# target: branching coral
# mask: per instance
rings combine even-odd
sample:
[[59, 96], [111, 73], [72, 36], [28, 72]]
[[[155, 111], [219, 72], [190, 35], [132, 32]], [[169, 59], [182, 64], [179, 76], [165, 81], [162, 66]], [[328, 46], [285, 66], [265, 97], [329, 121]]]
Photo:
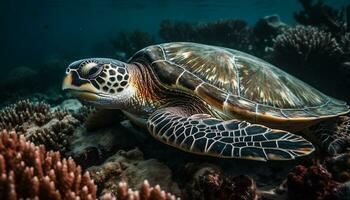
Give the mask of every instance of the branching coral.
[[[139, 191], [134, 191], [128, 187], [127, 183], [125, 182], [120, 182], [118, 185], [116, 199], [121, 200], [131, 200], [129, 199], [138, 200], [174, 200], [179, 199], [177, 200], [181, 199], [176, 197], [170, 193], [167, 193], [161, 189], [159, 185], [154, 186], [156, 187], [151, 187], [147, 180], [145, 180], [141, 186]], [[106, 194], [100, 199], [105, 200], [112, 199], [114, 198], [110, 194]]]
[[301, 12], [294, 13], [294, 17], [299, 24], [315, 26], [332, 34], [332, 35], [337, 41], [340, 45], [342, 52], [341, 58], [343, 62], [350, 62], [350, 53], [349, 49], [350, 41], [349, 43], [350, 25], [350, 4], [347, 5], [346, 9], [344, 8], [338, 10], [331, 7], [325, 4], [323, 0], [318, 0], [315, 4], [313, 0], [299, 0], [305, 10], [299, 11]]
[[96, 199], [96, 193], [97, 189], [94, 183], [91, 179], [88, 172], [82, 174], [80, 167], [76, 165], [72, 159], [61, 159], [59, 152], [46, 152], [43, 146], [38, 147], [31, 143], [25, 141], [24, 136], [18, 136], [15, 132], [9, 133], [3, 130], [0, 134], [0, 199], [58, 199], [82, 199], [91, 200]]
[[34, 128], [27, 131], [26, 138], [31, 141], [35, 144], [39, 145], [40, 144], [44, 144], [47, 149], [54, 150], [60, 150], [62, 154], [62, 152], [66, 152], [69, 145], [69, 136], [73, 135], [74, 129], [79, 123], [78, 120], [77, 120], [70, 115], [66, 115], [62, 120], [54, 119], [53, 119], [49, 122], [43, 126], [39, 128]]
[[48, 122], [52, 117], [50, 110], [50, 105], [43, 103], [38, 103], [34, 104], [28, 100], [23, 100], [7, 107], [0, 111], [0, 129], [14, 130], [24, 132], [33, 124], [40, 126]]
[[342, 51], [337, 42], [331, 35], [331, 34], [313, 27], [296, 26], [298, 27], [288, 29], [282, 34], [278, 36], [275, 41], [274, 48], [274, 61], [281, 65], [293, 68], [299, 67], [302, 71], [306, 67], [313, 68], [313, 70], [320, 70], [320, 67], [325, 66], [328, 68], [338, 61]]
[[23, 100], [7, 107], [0, 111], [0, 129], [14, 130], [23, 135], [29, 140], [36, 144], [44, 144], [47, 149], [65, 151], [68, 145], [68, 137], [73, 134], [74, 128], [80, 123], [66, 111], [60, 110], [51, 111], [50, 105], [46, 104], [42, 102], [38, 103], [33, 103], [28, 100]]
[[167, 42], [174, 41], [182, 41], [195, 42], [227, 47], [247, 51], [251, 49], [250, 42], [252, 34], [252, 30], [245, 21], [241, 20], [224, 20], [213, 22], [201, 24], [194, 24], [186, 22], [174, 22], [166, 20], [161, 23], [159, 32], [161, 37]]
[[299, 165], [292, 170], [288, 175], [287, 180], [288, 195], [289, 199], [313, 199], [317, 200], [330, 199], [334, 199], [334, 193], [338, 187], [340, 185], [331, 179], [331, 175], [326, 169], [321, 166], [313, 166], [309, 168]]
[[[313, 0], [299, 0], [304, 9], [302, 11], [294, 13], [294, 17], [299, 24], [317, 26], [325, 29], [335, 34], [343, 34], [346, 30], [345, 9], [337, 10], [327, 5], [325, 5], [323, 0], [318, 0], [315, 4]], [[350, 15], [349, 13], [346, 15]]]

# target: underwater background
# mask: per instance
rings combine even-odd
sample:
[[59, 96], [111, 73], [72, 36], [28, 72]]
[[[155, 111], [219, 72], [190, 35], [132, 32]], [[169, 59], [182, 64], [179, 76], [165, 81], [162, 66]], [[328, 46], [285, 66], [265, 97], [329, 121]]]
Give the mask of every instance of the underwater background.
[[[243, 51], [263, 59], [304, 81], [328, 95], [350, 103], [350, 0], [344, 0], [144, 0], [106, 0], [102, 1], [84, 0], [67, 1], [63, 0], [40, 0], [34, 1], [0, 0], [0, 67], [2, 77], [0, 81], [0, 129], [4, 129], [0, 135], [0, 193], [0, 199], [33, 198], [37, 196], [41, 199], [97, 199], [132, 199], [173, 199], [177, 197], [184, 199], [350, 199], [350, 152], [348, 147], [342, 154], [332, 155], [318, 150], [312, 159], [279, 163], [266, 163], [242, 160], [228, 160], [194, 155], [179, 151], [153, 140], [146, 132], [131, 125], [120, 112], [100, 110], [80, 102], [69, 94], [60, 90], [67, 65], [75, 60], [92, 57], [107, 57], [125, 61], [137, 51], [149, 45], [166, 42], [185, 41], [222, 46]], [[345, 133], [345, 143], [350, 146], [349, 116], [344, 116], [331, 124], [326, 131]], [[127, 189], [139, 190], [139, 195]], [[38, 146], [43, 144], [46, 150]]]

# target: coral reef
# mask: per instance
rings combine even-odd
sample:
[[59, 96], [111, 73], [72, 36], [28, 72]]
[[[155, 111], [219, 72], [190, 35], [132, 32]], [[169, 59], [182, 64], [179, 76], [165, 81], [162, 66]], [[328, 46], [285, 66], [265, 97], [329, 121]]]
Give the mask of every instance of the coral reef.
[[343, 61], [342, 60], [343, 52], [339, 44], [331, 34], [316, 27], [310, 27], [298, 26], [293, 28], [288, 28], [284, 33], [277, 36], [275, 40], [273, 48], [272, 61], [275, 65], [283, 69], [293, 75], [310, 84], [322, 89], [322, 91], [329, 95], [345, 100], [350, 99], [350, 96], [342, 91], [344, 89], [349, 85], [344, 85], [344, 81], [348, 78], [340, 73], [340, 66]]
[[313, 70], [319, 70], [323, 67], [328, 70], [328, 66], [334, 66], [339, 60], [339, 56], [341, 53], [341, 49], [337, 41], [333, 38], [331, 34], [314, 27], [297, 26], [297, 27], [288, 29], [282, 34], [277, 36], [275, 40], [274, 47], [274, 58], [275, 62], [282, 66], [292, 68], [298, 68], [303, 71], [310, 67]]
[[265, 59], [266, 60], [270, 60], [269, 56], [270, 56], [274, 42], [273, 42], [277, 35], [282, 34], [283, 32], [288, 26], [279, 19], [281, 18], [277, 15], [270, 15], [272, 16], [267, 16], [262, 18], [258, 20], [253, 29], [254, 37], [254, 47], [253, 45], [254, 51], [254, 55]]
[[347, 182], [341, 185], [337, 188], [336, 189], [334, 192], [334, 199], [339, 200], [349, 200], [350, 198], [350, 182]]
[[324, 148], [328, 154], [333, 155], [337, 155], [337, 154], [345, 152], [346, 148], [349, 148], [350, 144], [350, 117], [348, 116], [341, 116], [334, 119], [330, 119], [320, 123], [312, 127], [311, 128], [313, 135], [318, 138], [318, 139], [321, 143], [320, 145]]
[[218, 168], [211, 166], [207, 166], [203, 167], [200, 167], [198, 171], [194, 173], [192, 180], [187, 186], [185, 195], [186, 199], [201, 200], [213, 200], [217, 199], [238, 200], [254, 200], [258, 199], [257, 190], [255, 182], [250, 178], [246, 176], [242, 175], [236, 176], [237, 177], [225, 176]]
[[252, 30], [245, 21], [241, 20], [223, 20], [212, 22], [200, 24], [193, 24], [186, 22], [174, 22], [167, 20], [161, 22], [159, 34], [166, 42], [177, 41], [183, 41], [203, 43], [208, 44], [227, 47], [250, 52], [251, 48], [251, 44]]
[[[140, 187], [139, 191], [134, 191], [128, 187], [127, 183], [125, 182], [120, 182], [118, 185], [117, 190], [117, 194], [116, 196], [118, 200], [130, 200], [128, 199], [141, 200], [180, 200], [180, 198], [176, 198], [175, 196], [170, 193], [167, 193], [161, 189], [159, 185], [154, 186], [156, 187], [151, 187], [147, 180], [145, 180]], [[102, 199], [102, 200], [111, 198], [111, 194], [106, 194]]]
[[[345, 9], [337, 10], [327, 5], [325, 5], [323, 0], [317, 0], [316, 4], [313, 0], [299, 0], [304, 10], [294, 13], [295, 20], [301, 24], [306, 25], [310, 25], [319, 27], [327, 30], [335, 34], [342, 34], [346, 31], [347, 27], [346, 21]], [[349, 13], [347, 13], [347, 17], [349, 18]]]
[[88, 172], [82, 174], [80, 167], [76, 165], [72, 159], [61, 159], [60, 152], [46, 152], [43, 146], [38, 147], [31, 143], [27, 142], [23, 136], [18, 136], [15, 132], [9, 133], [3, 130], [0, 134], [0, 199], [73, 199], [82, 199], [91, 200], [96, 199], [96, 193], [97, 189]]
[[195, 27], [198, 26], [198, 25], [187, 22], [179, 22], [168, 20], [163, 20], [160, 25], [159, 32], [161, 38], [167, 42], [174, 41], [194, 41], [195, 39]]
[[26, 138], [31, 141], [36, 145], [43, 144], [47, 149], [52, 150], [59, 150], [62, 154], [68, 151], [69, 144], [70, 144], [69, 140], [75, 129], [79, 123], [79, 121], [71, 116], [72, 115], [67, 115], [60, 120], [58, 119], [51, 119], [48, 123], [41, 127], [36, 127], [29, 129], [26, 133]]
[[332, 175], [332, 178], [337, 181], [344, 182], [350, 181], [350, 152], [348, 152], [337, 156], [328, 158], [325, 162], [325, 166]]
[[[305, 25], [309, 25], [317, 27], [331, 34], [337, 41], [342, 51], [341, 58], [341, 62], [345, 63], [350, 61], [350, 53], [349, 48], [350, 44], [349, 40], [350, 28], [350, 4], [348, 4], [346, 8], [336, 9], [329, 6], [325, 4], [323, 0], [318, 0], [315, 4], [313, 0], [299, 0], [304, 10], [294, 13], [294, 19], [301, 24]], [[350, 68], [347, 64], [347, 71], [349, 75]]]
[[110, 40], [114, 48], [117, 52], [122, 52], [126, 54], [123, 57], [119, 56], [118, 57], [125, 61], [131, 56], [139, 50], [143, 48], [152, 44], [155, 44], [155, 40], [151, 35], [146, 32], [135, 30], [136, 31], [128, 32], [120, 32], [117, 38], [113, 39]]
[[79, 121], [70, 115], [67, 111], [58, 109], [52, 111], [50, 105], [42, 102], [34, 103], [28, 100], [23, 100], [4, 108], [0, 112], [0, 129], [14, 130], [23, 135], [29, 140], [36, 144], [44, 144], [47, 149], [52, 150], [60, 150], [63, 154], [66, 150], [67, 152], [69, 136], [73, 134], [75, 127], [79, 126]]
[[[100, 164], [120, 149], [129, 150], [133, 148], [137, 145], [136, 140], [133, 134], [126, 128], [122, 126], [118, 118], [115, 118], [115, 114], [108, 115], [104, 112], [107, 115], [100, 115], [98, 111], [92, 111], [91, 116], [86, 119], [84, 125], [76, 128], [70, 140], [70, 149], [67, 153], [67, 155], [72, 157], [76, 162], [84, 168], [94, 165], [98, 165]], [[96, 119], [97, 116], [101, 116]], [[98, 124], [99, 121], [102, 124]]]
[[320, 166], [312, 166], [308, 168], [302, 165], [298, 165], [288, 174], [287, 181], [288, 195], [289, 199], [313, 199], [317, 200], [330, 199], [335, 199], [335, 192], [339, 186], [338, 183], [331, 179], [331, 175], [324, 167]]
[[159, 184], [163, 188], [172, 193], [178, 195], [180, 191], [176, 183], [172, 179], [172, 175], [170, 169], [166, 166], [158, 161], [154, 159], [144, 160], [142, 152], [136, 149], [127, 152], [120, 151], [114, 155], [108, 158], [102, 165], [98, 166], [93, 166], [88, 169], [92, 177], [95, 181], [99, 188], [104, 188], [100, 192], [103, 194], [111, 192], [118, 192], [118, 182], [123, 181], [127, 182], [129, 186], [134, 189], [138, 188], [142, 185], [144, 180], [148, 180], [152, 184]]
[[0, 129], [15, 130], [20, 132], [24, 132], [34, 124], [35, 125], [41, 126], [48, 122], [53, 117], [50, 111], [50, 105], [41, 102], [39, 103], [33, 103], [28, 100], [22, 100], [1, 110], [0, 113]]

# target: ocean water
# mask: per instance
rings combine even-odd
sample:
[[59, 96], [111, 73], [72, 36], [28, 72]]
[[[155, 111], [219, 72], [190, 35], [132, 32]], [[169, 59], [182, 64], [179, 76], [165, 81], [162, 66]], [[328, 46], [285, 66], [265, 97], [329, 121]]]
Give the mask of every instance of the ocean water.
[[[91, 175], [99, 189], [93, 193], [96, 197], [111, 192], [115, 196], [119, 181], [126, 181], [133, 190], [138, 189], [146, 178], [153, 187], [158, 184], [165, 190], [185, 199], [205, 200], [228, 199], [254, 199], [258, 193], [264, 199], [297, 199], [342, 199], [338, 196], [348, 195], [350, 176], [350, 123], [349, 108], [345, 106], [350, 104], [350, 0], [142, 0], [0, 0], [0, 129], [14, 130], [36, 145], [44, 145], [47, 150], [59, 151], [63, 158], [71, 158]], [[260, 124], [289, 132], [273, 131], [279, 139], [266, 144], [279, 146], [263, 152], [253, 147], [238, 152], [248, 155], [245, 159], [224, 159], [217, 155], [196, 155], [204, 153], [183, 149], [177, 145], [167, 145], [153, 138], [139, 122], [117, 109], [102, 109], [95, 106], [97, 101], [101, 104], [118, 103], [119, 96], [114, 99], [120, 85], [125, 85], [125, 95], [132, 94], [136, 87], [126, 85], [129, 76], [118, 61], [119, 70], [99, 68], [97, 62], [91, 62], [78, 70], [74, 70], [76, 63], [67, 68], [74, 61], [87, 58], [110, 58], [126, 62], [137, 51], [150, 45], [172, 42], [192, 42], [234, 49], [256, 56], [277, 67], [260, 67], [261, 61], [247, 55], [234, 61], [241, 62], [240, 73], [232, 77], [226, 77], [229, 73], [234, 74], [232, 69], [212, 70], [215, 66], [226, 67], [227, 51], [221, 51], [208, 55], [197, 49], [207, 61], [191, 67], [198, 68], [196, 75], [214, 84], [222, 83], [228, 85], [225, 89], [239, 85], [243, 95], [249, 101], [236, 103], [243, 111], [232, 115], [248, 122]], [[146, 116], [155, 109], [152, 101], [134, 101], [143, 103], [141, 112], [133, 103], [121, 108]], [[8, 181], [0, 180], [0, 199], [11, 199], [2, 187], [11, 188]], [[202, 62], [190, 52], [180, 55], [188, 63]], [[286, 156], [288, 149], [298, 148], [291, 160], [280, 161], [278, 156]], [[96, 84], [102, 94], [112, 97], [96, 100]], [[252, 126], [248, 134], [255, 134], [266, 127]], [[21, 188], [16, 188], [17, 197], [27, 197]], [[212, 126], [218, 138], [222, 137], [219, 126]], [[110, 72], [105, 85], [97, 80]], [[248, 109], [259, 114], [252, 118], [244, 111]], [[269, 162], [255, 161], [258, 156], [263, 157]], [[258, 102], [261, 107], [249, 107], [252, 102]], [[236, 145], [238, 139], [232, 136], [229, 140]], [[295, 124], [283, 119], [287, 117], [295, 119]], [[228, 116], [216, 115], [221, 120], [228, 120]], [[113, 88], [120, 78], [126, 83], [119, 82], [118, 88]], [[227, 126], [234, 127], [236, 122], [229, 121]], [[4, 169], [0, 158], [0, 175]], [[78, 92], [71, 90], [87, 90], [91, 93]], [[7, 151], [0, 144], [0, 153]], [[20, 172], [16, 181], [23, 181]], [[327, 119], [318, 124], [318, 118]], [[218, 121], [208, 120], [209, 125]], [[266, 120], [257, 121], [259, 116]], [[217, 100], [210, 91], [211, 98]], [[220, 148], [221, 143], [212, 148]], [[66, 88], [69, 92], [62, 90], [62, 86]], [[284, 70], [289, 76], [278, 70]], [[301, 180], [306, 182], [299, 186]], [[61, 195], [67, 191], [60, 190]]]
[[[165, 20], [175, 23], [180, 22], [192, 24], [200, 24], [213, 23], [223, 20], [244, 20], [249, 31], [252, 31], [259, 20], [266, 16], [276, 15], [280, 17], [281, 22], [292, 28], [301, 23], [296, 21], [293, 13], [303, 11], [302, 1], [294, 0], [262, 0], [232, 1], [228, 0], [216, 1], [212, 0], [196, 1], [181, 0], [177, 1], [158, 1], [154, 0], [144, 1], [133, 0], [129, 1], [108, 0], [102, 1], [83, 0], [71, 1], [55, 0], [15, 1], [1, 1], [0, 14], [2, 27], [0, 40], [1, 44], [0, 53], [1, 67], [6, 75], [12, 76], [11, 72], [14, 68], [23, 67], [27, 69], [38, 69], [45, 68], [50, 71], [46, 65], [51, 62], [64, 68], [68, 63], [78, 59], [90, 57], [105, 57], [118, 58], [122, 56], [125, 60], [140, 48], [152, 44], [179, 40], [196, 42], [203, 35], [199, 32], [189, 38], [183, 37], [177, 38], [170, 34], [168, 30], [166, 38], [161, 33], [161, 23]], [[277, 34], [266, 33], [257, 33], [252, 37], [262, 37], [258, 40], [264, 41], [268, 37], [268, 42], [257, 42], [245, 33], [240, 33], [227, 47], [245, 51], [273, 63], [301, 79], [305, 80], [303, 73], [295, 72], [294, 67], [284, 67], [284, 65], [267, 58], [271, 56], [260, 52], [266, 49], [270, 49]], [[306, 75], [306, 82], [322, 90], [326, 89], [327, 94], [347, 100], [347, 95], [343, 95], [344, 88], [342, 83], [333, 83], [336, 85], [328, 88], [329, 82], [323, 80], [312, 80]], [[223, 32], [209, 36], [213, 38], [217, 37], [216, 41], [210, 41], [204, 36], [198, 42], [203, 43], [225, 46], [231, 38], [225, 39], [231, 33], [225, 33], [225, 30], [211, 30]], [[323, 3], [340, 12], [348, 5], [349, 0], [340, 0], [332, 1], [328, 0]], [[124, 36], [129, 37], [133, 31], [139, 31], [146, 34], [130, 40], [120, 37], [121, 32], [125, 33]], [[58, 75], [59, 70], [57, 65], [52, 77], [56, 82], [60, 79]], [[240, 46], [241, 40], [247, 40], [244, 47]], [[336, 94], [333, 88], [341, 88]], [[259, 50], [255, 50], [253, 46], [259, 46]], [[169, 31], [176, 32], [178, 27]], [[347, 13], [343, 13], [344, 22]], [[316, 4], [317, 0], [309, 2]], [[308, 69], [309, 72], [318, 69]], [[39, 87], [36, 91], [43, 90]], [[295, 68], [299, 67], [296, 63]], [[44, 78], [51, 75], [47, 74]], [[315, 66], [319, 64], [311, 64]]]
[[[293, 12], [302, 9], [297, 0], [255, 0], [239, 1], [223, 0], [219, 1], [213, 0], [193, 1], [181, 0], [177, 1], [165, 0], [151, 0], [147, 1], [137, 0], [124, 1], [114, 0], [95, 1], [91, 0], [82, 0], [70, 1], [58, 0], [20, 1], [16, 0], [12, 1], [2, 0], [1, 5], [1, 22], [2, 26], [1, 49], [0, 55], [2, 67], [8, 69], [18, 65], [41, 63], [55, 56], [68, 55], [74, 58], [101, 56], [110, 56], [113, 49], [108, 49], [108, 39], [115, 37], [121, 31], [139, 30], [148, 32], [158, 38], [159, 23], [163, 20], [171, 20], [195, 22], [207, 22], [225, 19], [242, 19], [253, 25], [261, 18], [268, 15], [278, 14], [283, 22], [294, 25]], [[345, 0], [327, 0], [326, 3], [338, 8], [344, 6], [349, 2]], [[105, 45], [97, 51], [93, 51], [98, 45]]]

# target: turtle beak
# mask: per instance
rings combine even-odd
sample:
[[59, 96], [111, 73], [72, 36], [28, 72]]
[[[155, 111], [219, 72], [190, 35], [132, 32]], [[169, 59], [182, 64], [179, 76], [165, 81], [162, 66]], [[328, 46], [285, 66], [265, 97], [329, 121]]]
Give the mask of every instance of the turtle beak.
[[72, 74], [70, 73], [64, 78], [62, 86], [62, 90], [65, 90], [72, 89]]
[[68, 91], [78, 98], [82, 100], [89, 101], [97, 101], [99, 98], [97, 89], [96, 89], [92, 86], [90, 82], [86, 82], [80, 85], [75, 85], [74, 83], [78, 81], [75, 81], [73, 76], [72, 73], [68, 73], [64, 79], [62, 85], [62, 90], [67, 91]]

